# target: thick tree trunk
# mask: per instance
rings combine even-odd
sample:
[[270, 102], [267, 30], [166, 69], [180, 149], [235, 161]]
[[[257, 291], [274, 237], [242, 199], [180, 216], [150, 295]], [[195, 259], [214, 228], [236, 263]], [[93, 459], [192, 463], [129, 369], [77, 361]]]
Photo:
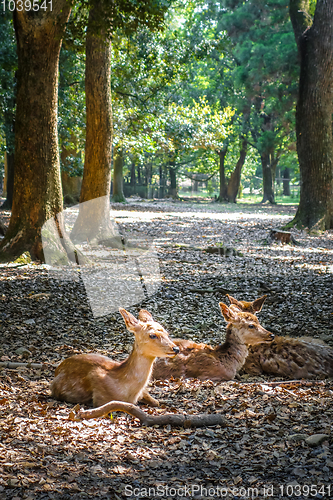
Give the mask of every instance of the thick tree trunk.
[[15, 125], [15, 163], [14, 192], [12, 214], [8, 230], [0, 248], [3, 260], [18, 255], [25, 251], [29, 251], [33, 259], [43, 260], [44, 256], [42, 245], [41, 228], [46, 221], [62, 211], [62, 199], [57, 130], [57, 105], [58, 69], [59, 55], [62, 39], [71, 8], [71, 3], [64, 0], [54, 1], [52, 10], [34, 12], [24, 11], [14, 11], [14, 23], [17, 41], [18, 64], [17, 81], [17, 103]]
[[283, 195], [286, 196], [290, 196], [290, 177], [289, 168], [287, 167], [286, 166], [283, 172]]
[[325, 0], [317, 0], [314, 20], [311, 27], [307, 15], [308, 2], [304, 0], [290, 0], [290, 15], [300, 56], [301, 67], [300, 72], [299, 92], [296, 115], [297, 148], [301, 174], [300, 203], [295, 217], [290, 226], [294, 225], [322, 230], [333, 228], [333, 139], [332, 135], [333, 91], [333, 81], [332, 77], [333, 67], [333, 2]]
[[112, 202], [126, 202], [126, 200], [123, 191], [123, 150], [120, 148], [114, 148], [113, 173], [113, 187]]
[[[111, 89], [110, 81], [111, 69], [111, 42], [104, 33], [96, 33], [95, 27], [96, 7], [90, 10], [87, 30], [86, 45], [86, 62], [85, 81], [86, 103], [86, 130], [85, 163], [80, 198], [80, 212], [71, 234], [72, 241], [92, 240], [96, 241], [103, 240], [113, 236], [112, 226], [110, 224], [110, 208], [111, 166], [112, 124]], [[100, 202], [86, 203], [97, 198], [101, 198]]]
[[231, 175], [228, 183], [227, 192], [227, 199], [229, 202], [236, 203], [236, 199], [239, 188], [240, 187], [241, 173], [242, 168], [245, 162], [247, 150], [247, 139], [243, 139], [241, 146], [240, 155], [235, 168]]
[[[273, 204], [275, 203], [274, 186], [274, 176], [275, 178], [274, 164], [271, 163], [271, 155], [267, 153], [263, 153], [261, 156], [262, 167], [263, 177], [263, 198], [261, 203], [268, 201]], [[276, 163], [275, 166], [276, 168]]]
[[227, 200], [227, 186], [225, 174], [225, 166], [224, 166], [226, 154], [227, 154], [228, 146], [225, 146], [222, 150], [216, 151], [219, 156], [219, 168], [220, 184], [220, 188], [219, 195], [217, 199], [218, 202], [222, 202]]
[[169, 172], [170, 178], [169, 195], [173, 197], [173, 198], [177, 198], [178, 197], [177, 186], [177, 180], [176, 176], [177, 170], [174, 166], [171, 165], [175, 165], [175, 162], [174, 161], [170, 161]]

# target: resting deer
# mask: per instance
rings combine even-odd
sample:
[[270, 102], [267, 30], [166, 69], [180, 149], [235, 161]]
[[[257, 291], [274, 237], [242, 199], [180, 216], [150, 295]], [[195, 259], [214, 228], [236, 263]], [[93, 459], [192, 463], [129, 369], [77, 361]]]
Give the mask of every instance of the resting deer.
[[[279, 336], [275, 336], [274, 340], [270, 345], [264, 344], [254, 345], [249, 347], [249, 353], [245, 361], [242, 371], [253, 375], [268, 374], [296, 379], [305, 378], [324, 378], [333, 376], [333, 349], [324, 343], [313, 338], [307, 337], [294, 338]], [[238, 301], [232, 297], [228, 296], [234, 310], [245, 311], [252, 307], [258, 307], [259, 302], [263, 297], [253, 302]], [[261, 311], [262, 303], [261, 306], [257, 311]]]
[[173, 341], [180, 348], [180, 353], [172, 359], [165, 360], [161, 359], [156, 362], [153, 369], [153, 378], [158, 379], [163, 379], [173, 377], [197, 378], [201, 380], [205, 380], [220, 381], [233, 379], [244, 363], [248, 352], [247, 345], [250, 345], [262, 342], [270, 342], [274, 339], [274, 335], [262, 327], [255, 315], [230, 308], [223, 303], [220, 303], [221, 312], [228, 323], [226, 333], [226, 339], [224, 343], [213, 348], [205, 344], [197, 344], [190, 341], [179, 339]]
[[234, 310], [240, 310], [244, 312], [249, 312], [253, 314], [260, 312], [267, 297], [267, 295], [265, 295], [253, 301], [254, 302], [239, 301], [231, 296], [227, 294], [227, 296], [229, 300], [231, 305], [230, 308]]
[[132, 352], [126, 360], [119, 362], [98, 354], [86, 354], [76, 355], [66, 359], [58, 366], [55, 372], [55, 377], [51, 385], [52, 396], [56, 399], [72, 403], [88, 403], [92, 402], [94, 407], [103, 405], [113, 400], [122, 401], [135, 404], [141, 398], [154, 406], [159, 405], [157, 401], [149, 395], [145, 389], [149, 381], [154, 361], [158, 357], [165, 357], [174, 356], [179, 352], [179, 348], [171, 341], [166, 330], [158, 323], [154, 321], [149, 312], [145, 310], [140, 311], [137, 319], [123, 308], [119, 309], [128, 330], [135, 334], [135, 340]]

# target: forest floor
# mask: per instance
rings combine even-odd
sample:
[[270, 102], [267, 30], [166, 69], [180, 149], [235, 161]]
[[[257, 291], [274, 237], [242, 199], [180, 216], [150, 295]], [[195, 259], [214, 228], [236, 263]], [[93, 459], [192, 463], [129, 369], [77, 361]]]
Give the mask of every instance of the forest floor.
[[[151, 383], [150, 393], [160, 401], [160, 408], [141, 407], [151, 414], [174, 413], [223, 413], [227, 426], [191, 429], [164, 427], [142, 427], [138, 419], [116, 412], [112, 417], [77, 422], [69, 419], [72, 405], [52, 400], [49, 389], [55, 367], [62, 359], [76, 353], [96, 352], [121, 359], [129, 354], [133, 340], [118, 311], [95, 317], [86, 284], [78, 274], [70, 279], [59, 279], [44, 265], [18, 262], [0, 266], [0, 362], [43, 363], [41, 368], [20, 367], [15, 369], [0, 366], [0, 499], [21, 500], [107, 498], [111, 499], [136, 498], [194, 499], [221, 498], [247, 499], [254, 498], [328, 498], [333, 496], [333, 487], [332, 380], [270, 385], [277, 378], [241, 376], [238, 380], [220, 383], [185, 380], [157, 381]], [[161, 277], [160, 287], [154, 294], [129, 308], [134, 315], [144, 307], [175, 337], [182, 337], [215, 345], [224, 340], [225, 324], [218, 306], [219, 301], [228, 302], [221, 289], [240, 299], [251, 300], [265, 294], [269, 296], [260, 315], [261, 324], [274, 333], [293, 336], [314, 336], [332, 345], [333, 231], [318, 235], [292, 230], [293, 236], [301, 245], [283, 245], [270, 242], [268, 237], [271, 228], [280, 228], [292, 218], [296, 209], [290, 206], [234, 205], [219, 205], [205, 201], [186, 203], [166, 201], [143, 202], [133, 199], [126, 205], [112, 205], [112, 216], [122, 234], [148, 236], [156, 245]], [[230, 249], [226, 256], [207, 253], [205, 248], [222, 245]], [[2, 211], [1, 218], [7, 222], [9, 213]]]

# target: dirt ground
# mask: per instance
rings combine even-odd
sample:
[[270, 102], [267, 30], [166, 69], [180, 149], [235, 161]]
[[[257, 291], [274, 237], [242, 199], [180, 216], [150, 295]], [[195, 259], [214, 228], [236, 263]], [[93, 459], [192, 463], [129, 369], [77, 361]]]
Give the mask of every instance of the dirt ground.
[[[174, 413], [222, 413], [226, 420], [226, 426], [191, 429], [164, 427], [143, 427], [138, 420], [120, 413], [108, 417], [78, 422], [68, 419], [72, 405], [52, 400], [49, 389], [55, 367], [62, 359], [76, 353], [98, 352], [121, 360], [129, 354], [133, 340], [132, 334], [127, 332], [120, 314], [114, 311], [98, 317], [94, 313], [85, 282], [78, 275], [66, 280], [55, 277], [45, 265], [18, 262], [0, 267], [0, 362], [42, 363], [42, 367], [0, 368], [0, 499], [56, 499], [107, 498], [111, 499], [138, 498], [193, 499], [220, 498], [246, 499], [255, 498], [328, 498], [333, 497], [332, 380], [292, 382], [276, 385], [270, 383], [279, 379], [242, 375], [236, 380], [221, 383], [193, 380], [154, 381], [149, 392], [160, 401], [160, 408], [140, 407], [151, 414]], [[268, 299], [259, 317], [262, 325], [274, 333], [293, 336], [314, 336], [332, 345], [333, 231], [318, 235], [291, 230], [299, 245], [282, 245], [269, 241], [270, 230], [281, 227], [292, 218], [296, 207], [248, 205], [231, 206], [205, 202], [187, 203], [165, 201], [143, 202], [133, 199], [126, 205], [112, 206], [112, 216], [125, 238], [134, 234], [150, 238], [157, 250], [161, 279], [157, 292], [128, 308], [135, 315], [144, 307], [175, 337], [182, 337], [215, 345], [223, 341], [226, 326], [217, 303], [228, 301], [223, 293], [230, 293], [239, 299], [251, 300], [265, 293]], [[225, 255], [206, 252], [211, 247], [226, 248]], [[8, 220], [9, 212], [2, 212], [2, 220]]]

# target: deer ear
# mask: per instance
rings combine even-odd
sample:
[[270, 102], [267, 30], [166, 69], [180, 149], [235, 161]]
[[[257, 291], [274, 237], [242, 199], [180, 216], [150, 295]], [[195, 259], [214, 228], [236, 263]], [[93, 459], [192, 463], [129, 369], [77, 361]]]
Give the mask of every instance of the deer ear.
[[136, 327], [138, 326], [139, 322], [137, 318], [136, 318], [130, 313], [124, 309], [123, 308], [119, 308], [119, 311], [123, 318], [127, 329], [132, 332], [135, 333]]
[[260, 312], [265, 301], [267, 297], [267, 295], [265, 295], [255, 300], [252, 304], [254, 311], [259, 312]]
[[154, 321], [152, 315], [146, 310], [142, 310], [144, 309], [140, 310], [138, 315], [138, 319], [144, 322], [153, 321]]
[[238, 300], [227, 294], [227, 296], [230, 302], [230, 304], [234, 304], [235, 305], [241, 309], [242, 309], [242, 305]]
[[221, 310], [223, 316], [226, 321], [229, 322], [235, 321], [238, 317], [237, 313], [225, 304], [221, 302], [222, 303], [219, 303]]

